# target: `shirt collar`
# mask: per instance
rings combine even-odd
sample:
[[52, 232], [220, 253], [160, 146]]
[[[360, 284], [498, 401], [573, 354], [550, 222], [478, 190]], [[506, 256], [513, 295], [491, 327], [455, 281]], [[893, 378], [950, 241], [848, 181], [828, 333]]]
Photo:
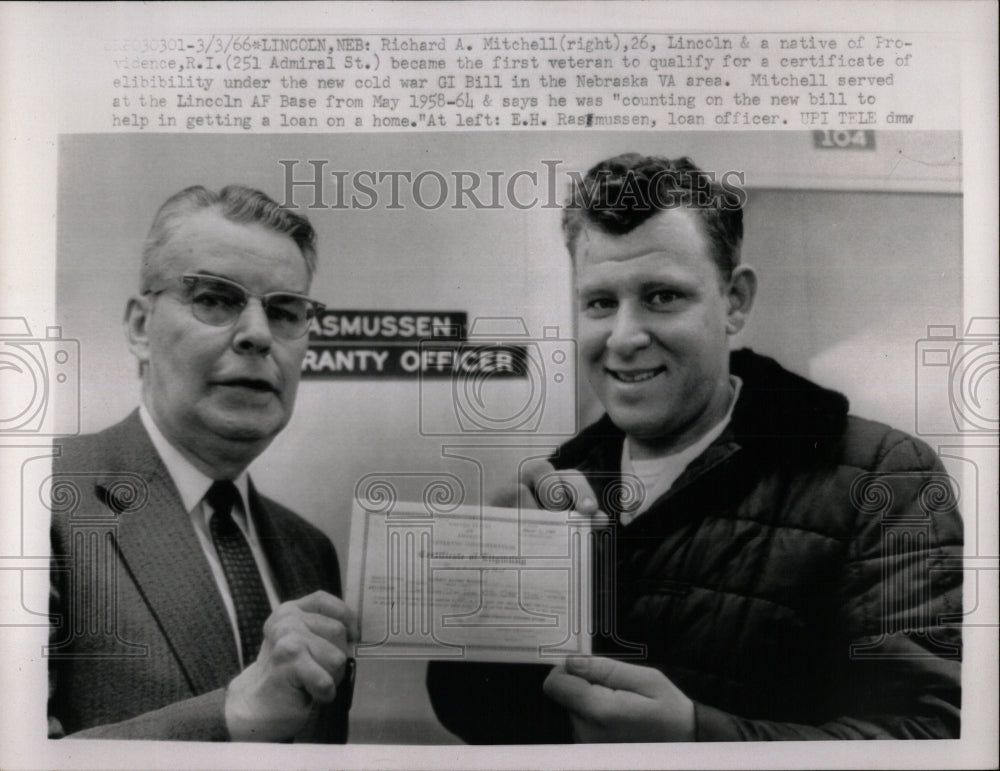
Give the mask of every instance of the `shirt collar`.
[[[191, 513], [204, 497], [214, 480], [204, 474], [189, 461], [161, 432], [145, 405], [140, 405], [139, 412], [141, 421], [180, 495], [182, 503], [188, 513]], [[244, 470], [233, 481], [241, 497], [242, 511], [248, 512], [248, 473]]]

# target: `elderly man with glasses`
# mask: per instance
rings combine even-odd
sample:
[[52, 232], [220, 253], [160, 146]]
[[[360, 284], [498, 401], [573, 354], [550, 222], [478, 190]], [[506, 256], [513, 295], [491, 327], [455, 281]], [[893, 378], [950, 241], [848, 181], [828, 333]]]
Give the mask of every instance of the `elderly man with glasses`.
[[257, 492], [245, 469], [286, 425], [292, 414], [310, 321], [322, 306], [306, 296], [316, 264], [315, 233], [307, 220], [248, 187], [228, 186], [217, 194], [197, 186], [172, 196], [157, 213], [144, 248], [140, 293], [129, 300], [124, 321], [129, 348], [141, 364], [142, 405], [121, 423], [98, 434], [60, 442], [54, 463], [48, 719], [50, 737], [345, 742], [353, 679], [347, 639], [355, 635], [355, 614], [341, 601], [338, 559], [327, 537], [300, 517]]

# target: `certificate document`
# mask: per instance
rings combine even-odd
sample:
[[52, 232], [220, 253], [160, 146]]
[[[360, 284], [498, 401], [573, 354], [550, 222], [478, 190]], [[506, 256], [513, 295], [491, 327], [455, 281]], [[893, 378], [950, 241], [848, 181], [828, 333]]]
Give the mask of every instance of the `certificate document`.
[[573, 512], [468, 506], [430, 513], [423, 503], [394, 502], [388, 509], [382, 501], [355, 499], [351, 526], [347, 600], [358, 611], [362, 637], [355, 650], [356, 658], [421, 658], [558, 663], [568, 655], [590, 653], [591, 627], [591, 519]]

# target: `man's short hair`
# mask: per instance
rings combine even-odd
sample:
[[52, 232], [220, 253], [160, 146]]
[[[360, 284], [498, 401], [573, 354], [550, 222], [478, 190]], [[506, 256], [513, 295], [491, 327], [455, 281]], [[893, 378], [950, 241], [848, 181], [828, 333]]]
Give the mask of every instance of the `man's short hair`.
[[672, 160], [665, 157], [626, 153], [600, 162], [589, 170], [583, 179], [577, 177], [571, 185], [569, 199], [563, 208], [562, 225], [565, 242], [571, 255], [575, 258], [576, 239], [585, 226], [591, 225], [610, 235], [624, 235], [661, 211], [684, 207], [697, 211], [711, 245], [715, 263], [723, 278], [727, 278], [740, 261], [740, 250], [743, 234], [742, 207], [745, 197], [744, 191], [718, 182], [714, 176], [701, 170], [687, 157]]
[[305, 217], [281, 206], [261, 191], [240, 185], [229, 185], [217, 193], [199, 185], [189, 187], [171, 196], [158, 210], [144, 244], [140, 282], [142, 291], [149, 289], [157, 275], [157, 259], [159, 251], [170, 239], [184, 219], [200, 210], [212, 209], [231, 222], [243, 224], [259, 224], [277, 233], [291, 237], [299, 248], [305, 261], [310, 281], [316, 268], [315, 230]]

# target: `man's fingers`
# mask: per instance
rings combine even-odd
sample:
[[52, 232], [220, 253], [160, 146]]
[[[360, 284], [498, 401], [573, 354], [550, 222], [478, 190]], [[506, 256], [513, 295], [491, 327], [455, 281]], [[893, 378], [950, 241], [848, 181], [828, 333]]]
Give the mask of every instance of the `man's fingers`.
[[311, 657], [305, 655], [296, 661], [290, 672], [290, 678], [292, 685], [304, 689], [314, 700], [325, 703], [333, 701], [336, 696], [336, 682], [333, 674]]
[[[340, 621], [348, 631], [348, 639], [354, 641], [360, 639], [356, 613], [341, 599], [327, 592], [320, 590], [284, 604], [274, 614], [286, 612], [294, 608], [304, 612], [319, 614]], [[285, 609], [285, 605], [290, 607]]]
[[578, 471], [570, 469], [556, 470], [548, 461], [534, 461], [523, 466], [521, 478], [522, 484], [542, 508], [553, 510], [564, 510], [573, 509], [582, 514], [592, 516], [599, 514], [598, 498], [584, 475]]
[[571, 469], [567, 469], [557, 472], [562, 484], [567, 484], [573, 492], [573, 508], [579, 513], [591, 516], [597, 514], [599, 508], [596, 495], [587, 479], [581, 472]]
[[574, 714], [589, 717], [599, 714], [606, 706], [606, 699], [610, 692], [596, 687], [584, 679], [569, 673], [565, 667], [556, 667], [549, 674], [543, 684], [543, 691], [548, 697], [561, 706]]
[[340, 621], [318, 613], [302, 613], [300, 617], [305, 628], [311, 633], [345, 650], [346, 650], [351, 631]]
[[[294, 673], [305, 670], [312, 671], [313, 667], [308, 662], [314, 663], [329, 675], [331, 680], [336, 680], [340, 676], [347, 661], [347, 654], [342, 647], [303, 628], [288, 631], [275, 640], [271, 648], [270, 657], [271, 663], [274, 667], [286, 669]], [[308, 682], [303, 682], [303, 686], [309, 686]]]
[[336, 645], [320, 638], [314, 637], [308, 640], [308, 652], [310, 657], [326, 672], [332, 677], [335, 682], [339, 682], [343, 675], [347, 661], [347, 655], [345, 651]]
[[600, 508], [596, 494], [584, 475], [578, 471], [570, 469], [556, 470], [549, 461], [534, 459], [523, 464], [519, 473], [519, 484], [506, 486], [492, 493], [489, 498], [490, 505], [502, 507], [515, 507], [523, 509], [535, 509], [539, 508], [556, 511], [574, 510], [581, 514], [593, 517], [595, 525], [607, 524], [608, 517]]
[[579, 656], [568, 658], [565, 667], [567, 673], [595, 685], [600, 685], [613, 690], [633, 692], [653, 699], [660, 694], [665, 678], [659, 671], [650, 667], [634, 665], [608, 658]]
[[325, 591], [319, 590], [291, 601], [286, 604], [300, 609], [307, 612], [321, 613], [332, 618], [343, 619], [347, 615], [353, 613], [343, 600]]
[[[270, 644], [271, 654], [279, 662], [291, 660], [303, 647], [307, 648], [317, 661], [332, 671], [341, 665], [348, 652], [349, 631], [342, 621], [324, 614], [304, 611], [295, 605], [284, 608], [272, 615], [265, 626], [265, 635]], [[328, 662], [332, 654], [327, 650], [336, 652], [341, 660]]]
[[568, 674], [564, 666], [558, 666], [551, 671], [543, 683], [543, 692], [551, 699], [564, 708], [572, 709], [578, 700], [583, 696], [590, 686], [586, 681], [576, 676]]

